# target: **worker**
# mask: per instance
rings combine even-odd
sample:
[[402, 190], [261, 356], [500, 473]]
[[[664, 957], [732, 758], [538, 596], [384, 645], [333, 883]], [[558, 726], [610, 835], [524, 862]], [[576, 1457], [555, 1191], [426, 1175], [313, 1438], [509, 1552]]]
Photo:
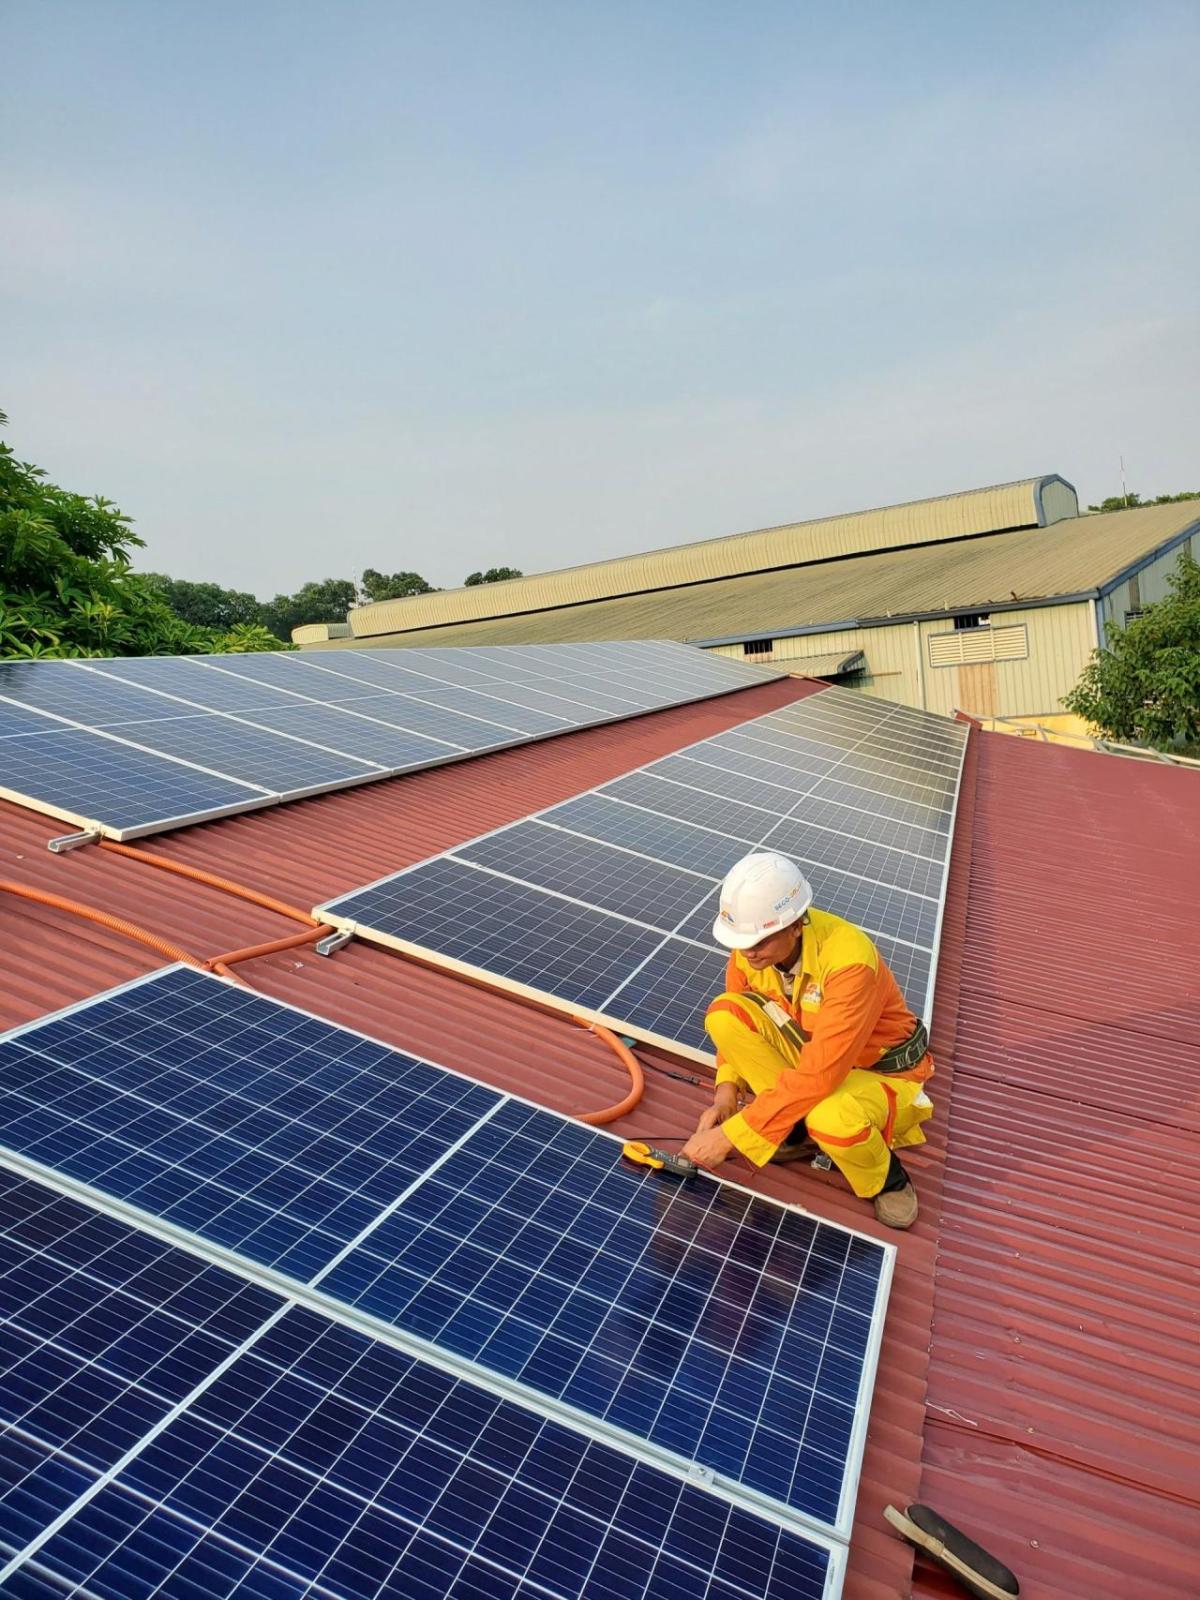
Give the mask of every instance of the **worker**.
[[725, 989], [708, 1007], [704, 1024], [718, 1054], [714, 1099], [681, 1153], [705, 1167], [716, 1167], [736, 1150], [757, 1166], [811, 1154], [811, 1141], [832, 1160], [858, 1197], [873, 1199], [876, 1217], [889, 1228], [910, 1228], [919, 1213], [916, 1191], [894, 1150], [925, 1142], [921, 1126], [934, 1109], [923, 1086], [934, 1070], [925, 1028], [910, 1011], [893, 976], [869, 936], [851, 922], [812, 906], [812, 888], [796, 864], [779, 854], [761, 851], [742, 858], [724, 878], [713, 935], [730, 952]]

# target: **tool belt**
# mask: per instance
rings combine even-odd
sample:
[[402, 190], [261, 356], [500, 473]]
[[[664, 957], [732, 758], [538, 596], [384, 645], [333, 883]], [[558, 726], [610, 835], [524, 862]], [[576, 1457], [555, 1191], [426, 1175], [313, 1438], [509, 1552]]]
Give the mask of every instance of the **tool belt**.
[[918, 1065], [928, 1052], [929, 1043], [927, 1030], [923, 1022], [918, 1022], [909, 1038], [886, 1050], [877, 1062], [869, 1069], [886, 1075], [910, 1070]]
[[[918, 1022], [912, 1034], [905, 1040], [891, 1047], [868, 1069], [885, 1075], [907, 1071], [917, 1066], [927, 1053], [929, 1046], [927, 1029], [922, 1022]], [[781, 1003], [753, 990], [739, 991], [736, 1000], [759, 1011], [771, 1020], [782, 1035], [799, 1050], [812, 1039]]]

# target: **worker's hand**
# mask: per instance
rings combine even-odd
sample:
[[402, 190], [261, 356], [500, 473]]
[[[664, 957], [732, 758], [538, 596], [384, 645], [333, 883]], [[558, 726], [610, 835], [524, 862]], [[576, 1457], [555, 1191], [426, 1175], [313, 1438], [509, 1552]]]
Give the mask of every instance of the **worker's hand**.
[[[707, 1168], [715, 1167], [728, 1158], [734, 1151], [734, 1145], [718, 1126], [710, 1126], [705, 1129], [698, 1129], [688, 1141], [680, 1153], [700, 1166]], [[706, 1111], [705, 1116], [712, 1114]]]
[[715, 1087], [713, 1105], [714, 1121], [712, 1125], [724, 1122], [738, 1113], [739, 1106], [739, 1098], [737, 1086], [732, 1083], [721, 1083]]

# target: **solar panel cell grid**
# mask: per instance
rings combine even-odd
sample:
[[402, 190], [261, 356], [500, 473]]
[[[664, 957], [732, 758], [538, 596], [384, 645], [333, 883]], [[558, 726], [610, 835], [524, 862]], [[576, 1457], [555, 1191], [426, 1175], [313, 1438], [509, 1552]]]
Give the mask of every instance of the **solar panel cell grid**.
[[929, 897], [935, 902], [939, 895], [943, 869], [941, 862], [846, 834], [811, 825], [807, 820], [779, 822], [765, 837], [764, 844], [802, 862], [821, 865]]
[[341, 709], [372, 721], [367, 725], [391, 726], [455, 745], [465, 750], [476, 750], [519, 741], [521, 736], [512, 729], [501, 727], [472, 716], [463, 715], [403, 695], [375, 693], [339, 701]]
[[292, 1311], [38, 1554], [40, 1572], [102, 1596], [276, 1596], [320, 1593], [361, 1600], [638, 1600], [703, 1593], [726, 1600], [819, 1600], [826, 1592], [831, 1557], [824, 1548], [621, 1453], [304, 1311]]
[[175, 717], [188, 710], [179, 702], [89, 671], [71, 662], [0, 665], [0, 693], [24, 705], [94, 727], [107, 727], [118, 723]]
[[347, 755], [384, 767], [400, 768], [440, 761], [461, 753], [463, 747], [444, 738], [434, 739], [350, 714], [360, 702], [344, 702], [338, 707], [295, 705], [282, 710], [260, 711], [245, 714], [262, 728], [318, 743]]
[[775, 822], [775, 814], [759, 806], [749, 805], [690, 787], [686, 781], [677, 782], [660, 776], [659, 763], [650, 768], [613, 781], [596, 792], [601, 795], [607, 795], [666, 817], [688, 822], [747, 840], [757, 839]]
[[178, 697], [176, 715], [197, 707], [233, 712], [257, 708], [277, 708], [303, 703], [296, 694], [212, 668], [204, 658], [170, 657], [134, 657], [112, 661], [89, 662], [88, 671], [102, 683], [133, 685]]
[[716, 906], [709, 906], [686, 923], [680, 932], [692, 940], [703, 936], [708, 942], [702, 947], [673, 938], [665, 941], [652, 960], [632, 975], [605, 1005], [617, 1008], [626, 1025], [703, 1050], [710, 1048], [703, 1026], [703, 1014], [709, 998], [723, 989], [726, 958], [711, 945], [711, 928]]
[[[0, 1241], [0, 1413], [5, 1430], [16, 1430], [36, 1448], [30, 1462], [12, 1464], [8, 1432], [0, 1443], [0, 1453], [11, 1488], [0, 1516], [0, 1539], [19, 1546], [66, 1502], [53, 1495], [47, 1504], [36, 1506], [37, 1486], [56, 1477], [49, 1459], [39, 1459], [37, 1448], [70, 1453], [72, 1467], [104, 1472], [262, 1325], [280, 1301], [268, 1291], [167, 1245], [27, 1179], [0, 1172], [0, 1191], [6, 1222]], [[76, 1493], [87, 1480], [72, 1470], [69, 1485]], [[37, 1482], [22, 1481], [22, 1471], [33, 1471]]]
[[770, 783], [754, 778], [735, 768], [703, 761], [685, 754], [665, 757], [645, 770], [651, 773], [723, 799], [737, 801], [784, 815], [808, 785], [803, 781], [796, 787]]
[[69, 815], [82, 821], [103, 819], [117, 829], [134, 829], [230, 808], [264, 803], [269, 797], [261, 789], [154, 755], [95, 733], [63, 727], [59, 732], [28, 735], [5, 743], [0, 771], [0, 787], [43, 806], [64, 807], [69, 796]]
[[428, 872], [395, 878], [344, 899], [345, 917], [369, 926], [430, 928], [440, 950], [452, 959], [549, 994], [569, 994], [576, 1004], [591, 1008], [601, 1004], [628, 972], [630, 965], [653, 952], [662, 936], [617, 916], [585, 908], [538, 889], [505, 884], [502, 896], [496, 892], [501, 880], [447, 857], [432, 863]]
[[668, 866], [639, 855], [571, 834], [556, 832], [539, 821], [526, 821], [504, 829], [454, 852], [454, 859], [466, 861], [572, 897], [599, 908], [630, 917], [667, 932], [688, 916], [710, 892], [710, 881], [692, 872]]
[[853, 806], [876, 815], [939, 831], [948, 829], [949, 808], [931, 806], [881, 793], [873, 788], [840, 781], [832, 777], [818, 781], [811, 789], [808, 797], [815, 801], [829, 800]]
[[713, 1184], [669, 1186], [623, 1164], [616, 1144], [535, 1109], [510, 1102], [414, 1191], [325, 1281], [326, 1291], [421, 1338], [434, 1340], [492, 1370], [765, 1493], [820, 1521], [837, 1522], [854, 1411], [869, 1380], [866, 1357], [885, 1259], [883, 1248], [812, 1219]]
[[0, 700], [0, 739], [31, 734], [62, 731], [62, 725], [24, 707], [6, 702]]
[[239, 1008], [211, 980], [179, 969], [150, 984], [60, 1017], [42, 1028], [0, 1044], [0, 1078], [8, 1091], [0, 1103], [0, 1135], [8, 1147], [304, 1282], [328, 1262], [413, 1177], [466, 1132], [498, 1099], [493, 1092], [249, 995]]
[[562, 828], [639, 851], [658, 860], [710, 876], [722, 876], [744, 852], [744, 843], [723, 834], [625, 805], [611, 797], [611, 792], [600, 791], [564, 803], [543, 814], [543, 820]]
[[885, 817], [864, 807], [844, 805], [830, 800], [807, 797], [797, 815], [804, 823], [823, 827], [852, 838], [911, 852], [926, 857], [939, 865], [944, 861], [945, 835], [932, 828], [914, 825]]
[[376, 764], [264, 731], [226, 717], [198, 715], [152, 722], [122, 724], [119, 735], [142, 748], [187, 760], [229, 778], [255, 784], [281, 794], [378, 775], [383, 770]]

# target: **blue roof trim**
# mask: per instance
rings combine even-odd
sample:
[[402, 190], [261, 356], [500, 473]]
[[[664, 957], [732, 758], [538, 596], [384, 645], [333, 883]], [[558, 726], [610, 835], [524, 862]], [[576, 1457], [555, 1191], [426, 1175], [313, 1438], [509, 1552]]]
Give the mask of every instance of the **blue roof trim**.
[[1098, 593], [1101, 598], [1106, 597], [1122, 584], [1161, 557], [1171, 553], [1200, 532], [1200, 517], [1169, 538], [1142, 555], [1099, 586]]

